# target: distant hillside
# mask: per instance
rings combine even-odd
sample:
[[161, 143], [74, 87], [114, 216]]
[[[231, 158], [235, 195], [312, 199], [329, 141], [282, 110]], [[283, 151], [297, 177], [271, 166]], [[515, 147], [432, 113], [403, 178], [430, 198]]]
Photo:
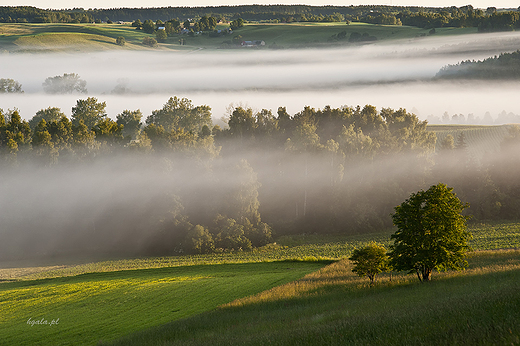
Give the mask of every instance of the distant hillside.
[[[0, 49], [8, 51], [18, 51], [28, 52], [45, 50], [50, 51], [78, 50], [135, 49], [168, 49], [179, 50], [233, 48], [239, 47], [233, 41], [235, 35], [244, 41], [251, 41], [260, 40], [265, 42], [265, 46], [257, 49], [268, 49], [345, 46], [359, 44], [360, 39], [352, 41], [352, 37], [367, 37], [379, 41], [401, 39], [410, 39], [428, 34], [428, 30], [414, 27], [377, 25], [362, 23], [352, 23], [348, 25], [344, 22], [333, 23], [293, 23], [275, 24], [271, 23], [255, 24], [247, 24], [231, 34], [215, 35], [209, 32], [196, 35], [180, 34], [174, 33], [154, 48], [143, 45], [143, 38], [148, 37], [154, 37], [156, 34], [148, 34], [142, 30], [136, 30], [130, 23], [120, 24], [66, 24], [62, 23], [34, 24], [25, 23], [13, 24], [0, 23]], [[436, 31], [436, 36], [474, 33], [477, 29], [471, 28], [441, 28]], [[117, 37], [124, 37], [126, 41], [125, 46], [117, 46], [116, 41]], [[226, 24], [218, 24], [216, 28], [224, 31], [230, 26]]]
[[486, 59], [482, 61], [464, 61], [454, 65], [447, 65], [440, 70], [436, 76], [436, 78], [443, 79], [520, 79], [520, 49], [512, 53], [504, 53], [497, 56]]

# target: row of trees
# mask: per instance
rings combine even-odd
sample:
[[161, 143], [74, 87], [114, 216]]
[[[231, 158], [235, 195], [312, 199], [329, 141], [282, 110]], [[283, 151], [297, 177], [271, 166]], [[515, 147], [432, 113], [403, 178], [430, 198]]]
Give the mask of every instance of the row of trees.
[[92, 14], [81, 9], [65, 10], [61, 11], [53, 10], [45, 10], [30, 6], [2, 6], [0, 9], [0, 22], [7, 23], [87, 23], [95, 22], [94, 16]]
[[486, 10], [478, 9], [474, 9], [470, 4], [459, 8], [455, 7], [413, 11], [407, 9], [396, 12], [380, 11], [371, 12], [348, 18], [353, 21], [358, 21], [376, 24], [395, 25], [405, 25], [423, 28], [458, 27], [477, 27], [480, 32], [503, 31], [512, 31], [520, 27], [519, 19], [520, 15], [520, 11], [500, 11], [499, 13], [495, 7], [490, 7]]
[[[242, 6], [190, 7], [96, 9], [90, 10], [78, 9], [57, 11], [40, 9], [26, 6], [12, 7], [1, 7], [0, 12], [0, 22], [66, 22], [135, 21], [143, 22], [149, 20], [169, 21], [173, 18], [177, 22], [191, 19], [194, 26], [199, 25], [196, 31], [202, 31], [211, 30], [212, 24], [205, 19], [213, 18], [217, 21], [231, 21], [241, 18], [249, 21], [310, 22], [360, 21], [378, 24], [401, 25], [410, 25], [424, 28], [447, 27], [477, 27], [482, 31], [511, 30], [518, 27], [518, 11], [499, 11], [494, 7], [490, 7], [485, 10], [475, 9], [471, 6], [438, 8], [407, 6], [324, 6], [288, 5], [244, 5]], [[172, 21], [173, 28], [180, 27]]]
[[47, 163], [54, 163], [63, 155], [69, 158], [75, 154], [95, 156], [103, 152], [126, 148], [132, 150], [150, 151], [176, 147], [197, 148], [209, 155], [215, 155], [219, 152], [213, 143], [211, 132], [212, 125], [210, 108], [206, 106], [194, 106], [186, 99], [170, 98], [162, 109], [154, 111], [147, 118], [145, 127], [141, 121], [143, 116], [140, 110], [126, 110], [118, 114], [116, 122], [106, 116], [106, 102], [99, 102], [95, 97], [80, 99], [72, 109], [72, 115], [70, 121], [59, 108], [51, 107], [38, 111], [35, 116], [28, 121], [22, 121], [18, 110], [9, 111], [0, 117], [4, 122], [1, 129], [4, 146], [8, 146], [10, 155], [14, 157], [18, 155], [25, 156], [33, 154], [46, 157]]
[[[176, 19], [172, 19], [165, 22], [158, 20], [154, 23], [152, 20], [148, 19], [142, 22], [138, 19], [133, 22], [132, 26], [138, 30], [142, 30], [147, 33], [156, 35], [155, 44], [151, 44], [143, 41], [143, 44], [150, 46], [155, 46], [157, 42], [165, 42], [167, 38], [180, 33], [183, 28], [192, 34], [195, 32], [214, 32], [217, 24], [217, 19], [214, 17], [203, 16], [198, 20], [193, 22], [187, 19], [182, 23]], [[231, 27], [233, 27], [235, 22], [231, 22]]]
[[[330, 214], [329, 220], [338, 225], [347, 220], [356, 228], [381, 226], [388, 215], [389, 200], [366, 202], [363, 213], [339, 213], [327, 202], [339, 197], [346, 204], [345, 196], [355, 196], [357, 188], [345, 184], [357, 166], [369, 165], [371, 170], [388, 164], [386, 157], [400, 157], [409, 167], [401, 178], [408, 177], [405, 186], [389, 184], [398, 190], [410, 191], [410, 186], [420, 186], [422, 182], [441, 178], [457, 188], [472, 204], [472, 212], [483, 218], [515, 217], [516, 196], [505, 193], [512, 181], [502, 181], [500, 161], [511, 159], [507, 156], [491, 155], [480, 158], [470, 157], [465, 149], [464, 138], [445, 138], [446, 143], [434, 156], [435, 134], [426, 130], [426, 122], [419, 121], [416, 116], [403, 110], [382, 109], [379, 113], [373, 106], [316, 110], [308, 107], [291, 117], [282, 107], [275, 116], [269, 109], [255, 112], [248, 108], [236, 107], [229, 116], [227, 129], [212, 125], [210, 108], [204, 105], [195, 107], [188, 99], [169, 98], [162, 108], [152, 112], [143, 125], [141, 112], [126, 110], [117, 116], [117, 121], [109, 119], [104, 110], [106, 105], [93, 98], [78, 100], [69, 125], [60, 110], [53, 108], [39, 111], [29, 122], [31, 130], [42, 138], [50, 138], [50, 143], [39, 140], [32, 147], [46, 145], [52, 155], [47, 162], [54, 162], [69, 152], [75, 137], [64, 139], [56, 132], [57, 125], [78, 127], [81, 121], [90, 135], [91, 144], [85, 146], [92, 156], [121, 149], [144, 151], [176, 151], [195, 156], [213, 158], [222, 155], [240, 155], [261, 171], [266, 159], [257, 153], [271, 153], [271, 165], [280, 167], [284, 173], [272, 180], [269, 171], [260, 173], [270, 180], [264, 186], [265, 198], [269, 194], [275, 194], [281, 185], [290, 193], [292, 202], [282, 205], [273, 204], [263, 207], [271, 219], [286, 220], [288, 215], [296, 220], [303, 216], [309, 220], [309, 211], [316, 216], [315, 222], [319, 223], [325, 212]], [[375, 180], [384, 185], [392, 181], [374, 171], [372, 177], [367, 175], [359, 181], [376, 189]], [[20, 149], [10, 151], [23, 156], [29, 152], [31, 139], [26, 130], [22, 140], [15, 141]], [[310, 181], [318, 176], [328, 181], [332, 188], [326, 198], [323, 192], [323, 181]], [[299, 184], [292, 187], [291, 178], [308, 184], [302, 196]], [[509, 142], [513, 143], [517, 133], [511, 130]], [[333, 187], [344, 188], [342, 197], [334, 196], [342, 191]], [[408, 162], [410, 155], [415, 158], [413, 163]], [[42, 119], [47, 123], [36, 127]], [[485, 195], [493, 198], [481, 198]]]
[[[478, 158], [468, 156], [464, 136], [445, 138], [435, 153], [436, 135], [427, 129], [427, 123], [403, 109], [396, 110], [385, 108], [378, 110], [374, 106], [313, 109], [308, 107], [291, 116], [282, 106], [275, 113], [265, 109], [258, 111], [243, 107], [233, 107], [226, 118], [227, 128], [212, 125], [211, 109], [204, 105], [194, 106], [190, 100], [172, 97], [163, 106], [144, 118], [140, 110], [125, 110], [112, 121], [105, 112], [106, 104], [94, 98], [78, 100], [69, 120], [58, 108], [43, 109], [28, 121], [24, 121], [16, 110], [2, 113], [0, 128], [0, 148], [3, 171], [22, 171], [33, 164], [58, 172], [64, 167], [116, 161], [118, 157], [137, 158], [132, 167], [149, 159], [154, 162], [150, 167], [160, 166], [172, 183], [159, 189], [160, 193], [171, 190], [173, 202], [150, 203], [151, 208], [168, 208], [152, 222], [135, 211], [133, 205], [144, 198], [133, 196], [110, 208], [111, 212], [93, 224], [85, 221], [85, 229], [105, 230], [108, 237], [111, 228], [129, 224], [123, 218], [135, 221], [130, 227], [137, 234], [142, 227], [158, 230], [149, 234], [148, 249], [161, 248], [163, 252], [179, 247], [187, 251], [202, 252], [214, 249], [248, 248], [268, 241], [270, 232], [266, 221], [278, 234], [325, 232], [353, 233], [375, 231], [391, 226], [390, 212], [407, 196], [428, 184], [442, 181], [454, 187], [460, 197], [472, 204], [468, 211], [478, 219], [509, 219], [519, 217], [520, 183], [515, 173], [520, 167], [517, 151], [520, 140], [520, 130], [513, 126], [500, 151]], [[232, 233], [235, 240], [222, 240]], [[189, 168], [189, 173], [176, 173]]]
[[448, 65], [444, 67], [437, 73], [436, 78], [443, 79], [516, 79], [520, 78], [520, 49], [515, 52], [509, 53], [503, 53], [498, 56], [496, 56], [479, 61], [471, 61], [469, 60], [461, 62], [455, 65]]

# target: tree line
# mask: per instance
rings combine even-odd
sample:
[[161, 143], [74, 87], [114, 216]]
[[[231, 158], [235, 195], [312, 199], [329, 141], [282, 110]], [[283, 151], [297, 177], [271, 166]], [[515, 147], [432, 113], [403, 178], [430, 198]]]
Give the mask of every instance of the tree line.
[[454, 65], [448, 65], [444, 67], [437, 73], [436, 78], [443, 79], [516, 79], [520, 78], [520, 49], [515, 52], [509, 53], [501, 53], [500, 55], [477, 61], [473, 60], [466, 60]]
[[[441, 181], [455, 188], [459, 196], [471, 205], [467, 211], [477, 220], [518, 218], [520, 207], [520, 181], [516, 178], [520, 163], [516, 151], [520, 142], [520, 128], [512, 127], [499, 152], [477, 158], [468, 156], [464, 135], [444, 138], [439, 151], [435, 153], [436, 135], [427, 130], [427, 123], [404, 109], [377, 109], [369, 104], [365, 106], [315, 109], [308, 106], [291, 116], [283, 106], [274, 113], [266, 109], [255, 111], [246, 107], [233, 107], [227, 116], [225, 129], [213, 124], [210, 106], [202, 105], [195, 106], [189, 99], [173, 97], [145, 118], [140, 110], [125, 110], [111, 120], [106, 113], [106, 103], [91, 97], [77, 100], [70, 119], [57, 107], [39, 110], [29, 121], [23, 120], [17, 110], [3, 111], [0, 120], [0, 149], [3, 174], [31, 171], [39, 167], [52, 176], [75, 167], [97, 167], [92, 174], [106, 170], [102, 164], [114, 165], [125, 175], [136, 169], [148, 170], [143, 179], [161, 174], [158, 190], [139, 188], [137, 182], [117, 193], [111, 193], [109, 199], [120, 194], [128, 197], [107, 205], [100, 213], [99, 205], [89, 205], [74, 218], [75, 228], [103, 240], [103, 244], [142, 254], [193, 253], [247, 249], [265, 244], [275, 235], [298, 233], [355, 233], [377, 231], [392, 225], [391, 210], [412, 192]], [[21, 227], [28, 221], [27, 214], [17, 220], [14, 213], [5, 213], [3, 219], [5, 229]], [[61, 227], [38, 219], [32, 228], [29, 224], [23, 228], [54, 232]], [[117, 166], [120, 157], [132, 163]], [[121, 242], [118, 231], [128, 235]], [[97, 191], [102, 196], [106, 189]]]
[[475, 9], [470, 5], [459, 7], [454, 6], [441, 8], [409, 6], [385, 6], [381, 5], [367, 6], [318, 6], [296, 5], [242, 5], [240, 6], [185, 7], [141, 8], [88, 9], [78, 8], [66, 10], [45, 10], [28, 6], [0, 7], [0, 22], [68, 23], [107, 22], [123, 21], [132, 22], [149, 20], [167, 22], [173, 20], [180, 21], [191, 20], [195, 22], [199, 19], [212, 17], [219, 21], [230, 22], [239, 18], [248, 21], [294, 22], [347, 22], [355, 21], [389, 25], [407, 25], [425, 28], [454, 27], [478, 27], [481, 32], [514, 30], [520, 27], [518, 10], [499, 11], [494, 7], [489, 7], [485, 10]]

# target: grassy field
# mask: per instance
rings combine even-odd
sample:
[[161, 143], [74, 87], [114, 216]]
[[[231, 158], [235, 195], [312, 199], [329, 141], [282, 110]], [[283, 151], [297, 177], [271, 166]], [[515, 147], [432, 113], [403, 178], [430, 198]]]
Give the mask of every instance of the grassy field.
[[[67, 259], [61, 261], [62, 265], [54, 263], [43, 266], [28, 265], [24, 263], [4, 263], [0, 271], [0, 281], [10, 281], [46, 279], [73, 276], [90, 273], [109, 272], [144, 269], [153, 269], [202, 265], [260, 263], [282, 261], [305, 261], [310, 262], [323, 261], [336, 261], [348, 257], [353, 250], [374, 241], [381, 243], [388, 247], [391, 243], [390, 236], [395, 230], [388, 229], [382, 232], [356, 235], [328, 235], [314, 234], [287, 236], [279, 237], [275, 243], [246, 252], [234, 252], [184, 256], [154, 257], [112, 260], [63, 265], [73, 260]], [[520, 249], [520, 223], [514, 222], [471, 223], [469, 229], [473, 236], [469, 243], [474, 250]]]
[[[92, 273], [63, 278], [58, 278], [34, 281], [23, 281], [0, 284], [0, 345], [92, 345], [101, 340], [110, 340], [136, 330], [158, 325], [214, 309], [218, 306], [236, 299], [251, 295], [297, 279], [324, 266], [323, 262], [272, 262], [265, 263], [204, 265], [154, 269], [132, 270], [104, 273]], [[44, 318], [48, 323], [31, 325], [31, 321], [40, 321]]]
[[333, 264], [296, 282], [290, 283], [252, 297], [235, 301], [210, 312], [130, 335], [109, 345], [313, 345], [510, 345], [520, 343], [520, 294], [520, 250], [476, 253], [470, 259], [470, 267], [466, 272], [434, 274], [433, 281], [427, 284], [422, 284], [412, 276], [383, 277], [375, 287], [369, 287], [366, 279], [360, 279], [352, 273], [350, 263], [345, 260]]
[[[130, 334], [118, 344], [146, 344], [161, 344], [163, 340], [175, 340], [174, 344], [240, 344], [254, 334], [258, 344], [340, 344], [344, 342], [358, 344], [383, 344], [388, 333], [389, 343], [397, 344], [398, 333], [390, 330], [410, 321], [431, 331], [419, 337], [431, 337], [432, 329], [427, 324], [449, 314], [450, 301], [460, 301], [461, 312], [453, 318], [458, 320], [465, 312], [475, 317], [470, 324], [480, 328], [485, 325], [489, 333], [490, 319], [498, 319], [500, 328], [510, 328], [509, 322], [499, 313], [481, 321], [480, 305], [465, 307], [469, 302], [463, 291], [464, 287], [477, 287], [471, 299], [483, 305], [489, 297], [490, 288], [509, 303], [495, 302], [504, 308], [516, 308], [516, 302], [511, 296], [513, 288], [517, 292], [520, 275], [520, 222], [473, 224], [471, 247], [477, 250], [470, 259], [471, 268], [463, 273], [435, 273], [433, 285], [418, 285], [417, 278], [408, 275], [382, 275], [379, 286], [369, 289], [367, 278], [359, 278], [352, 273], [348, 257], [353, 249], [373, 240], [389, 245], [391, 229], [380, 233], [354, 236], [328, 235], [313, 235], [287, 236], [270, 245], [255, 251], [194, 256], [126, 259], [67, 266], [54, 266], [35, 268], [3, 268], [0, 272], [0, 333], [3, 343], [21, 345], [93, 345], [102, 340], [107, 342]], [[428, 317], [421, 320], [421, 311], [410, 312], [413, 306], [420, 306], [423, 294], [432, 295], [427, 299]], [[412, 344], [417, 340], [410, 329], [405, 335]], [[438, 308], [432, 302], [438, 296], [445, 299]], [[384, 311], [382, 326], [377, 325], [380, 311]], [[48, 324], [30, 324], [43, 318]], [[510, 336], [520, 335], [515, 326]], [[434, 328], [447, 328], [440, 321]], [[340, 330], [340, 334], [331, 333], [331, 327]], [[373, 338], [378, 331], [382, 333], [381, 339]], [[507, 251], [488, 251], [493, 249], [516, 249]], [[429, 291], [423, 286], [436, 287]], [[145, 329], [136, 336], [132, 333]], [[392, 321], [393, 316], [402, 322]], [[358, 332], [349, 333], [352, 327]], [[441, 295], [446, 289], [449, 295]]]
[[[0, 49], [11, 51], [31, 52], [48, 51], [79, 51], [98, 50], [121, 49], [148, 49], [141, 44], [144, 37], [149, 35], [137, 30], [129, 25], [110, 24], [0, 24]], [[116, 44], [116, 39], [120, 36], [125, 37], [126, 45], [122, 48]]]
[[[288, 24], [248, 24], [231, 35], [212, 37], [206, 34], [191, 37], [176, 35], [167, 39], [166, 43], [161, 43], [157, 49], [191, 50], [202, 48], [214, 49], [228, 47], [225, 43], [231, 41], [234, 36], [242, 35], [242, 40], [264, 40], [267, 47], [275, 45], [279, 48], [320, 47], [325, 46], [346, 45], [351, 44], [346, 40], [337, 41], [330, 38], [345, 30], [347, 37], [353, 32], [366, 33], [377, 38], [378, 41], [413, 38], [426, 35], [428, 30], [413, 27], [376, 25], [361, 23], [353, 23], [349, 25], [342, 23], [292, 23]], [[5, 24], [0, 24], [0, 50], [9, 51], [35, 52], [44, 50], [49, 51], [75, 51], [121, 49], [152, 49], [143, 46], [141, 42], [145, 36], [155, 36], [136, 30], [129, 24]], [[477, 32], [475, 28], [442, 28], [437, 30], [436, 35], [459, 35]], [[116, 45], [115, 41], [118, 36], [125, 36], [126, 44], [123, 48]], [[183, 38], [185, 45], [180, 46], [178, 41]], [[228, 25], [219, 25], [218, 29], [225, 29]]]

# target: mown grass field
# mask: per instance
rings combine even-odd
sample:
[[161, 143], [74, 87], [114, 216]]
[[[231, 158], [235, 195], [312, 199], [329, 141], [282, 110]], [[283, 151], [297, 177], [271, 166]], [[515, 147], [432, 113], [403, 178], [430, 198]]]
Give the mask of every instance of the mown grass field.
[[[228, 264], [183, 266], [167, 268], [132, 270], [104, 273], [100, 272], [79, 275], [70, 277], [6, 283], [0, 284], [0, 344], [11, 345], [92, 345], [101, 340], [109, 340], [145, 328], [162, 324], [213, 309], [220, 305], [300, 278], [304, 275], [322, 267], [326, 263], [314, 262], [272, 262], [268, 263]], [[30, 320], [42, 321], [47, 320], [47, 324], [31, 324]], [[55, 320], [58, 324], [50, 324]]]
[[[489, 291], [506, 300], [495, 303], [508, 309], [517, 306], [511, 292], [517, 292], [520, 279], [520, 223], [472, 224], [472, 247], [478, 251], [470, 257], [470, 269], [462, 273], [434, 273], [432, 285], [420, 285], [413, 275], [383, 275], [377, 288], [369, 288], [367, 278], [359, 278], [352, 273], [348, 257], [352, 250], [374, 240], [390, 245], [391, 228], [381, 233], [353, 236], [332, 235], [328, 236], [310, 235], [283, 237], [277, 243], [255, 251], [194, 256], [125, 259], [58, 267], [26, 268], [3, 268], [0, 273], [0, 329], [3, 343], [21, 345], [94, 345], [102, 340], [106, 342], [128, 335], [118, 344], [162, 344], [162, 339], [175, 344], [266, 344], [340, 344], [344, 342], [362, 344], [398, 344], [398, 332], [389, 330], [409, 323], [429, 331], [418, 336], [431, 338], [434, 328], [446, 328], [451, 324], [437, 320], [455, 312], [447, 310], [455, 301], [461, 311], [450, 318], [458, 321], [466, 313], [472, 316], [471, 325], [479, 328], [486, 326], [487, 333], [492, 334], [493, 319], [498, 319], [500, 328], [509, 328], [516, 315], [507, 317], [495, 310], [489, 318], [480, 321], [479, 308], [491, 297]], [[410, 329], [405, 335], [411, 343], [417, 340]], [[44, 318], [48, 325], [28, 324], [28, 320], [39, 321]], [[463, 287], [477, 289], [468, 299]], [[515, 326], [506, 337], [520, 335]], [[427, 316], [417, 308], [426, 304]], [[508, 251], [487, 251], [491, 249], [517, 249]], [[420, 301], [424, 294], [429, 295], [425, 302]], [[436, 321], [433, 328], [427, 326], [431, 321]], [[333, 260], [333, 265], [322, 268]], [[442, 298], [440, 305], [433, 302]], [[58, 318], [58, 324], [49, 325]]]
[[[216, 49], [224, 47], [230, 47], [224, 44], [231, 41], [235, 36], [241, 35], [242, 40], [264, 40], [267, 47], [274, 45], [285, 48], [318, 47], [324, 46], [349, 45], [348, 38], [352, 32], [365, 33], [375, 37], [380, 41], [399, 39], [407, 39], [427, 35], [428, 30], [413, 27], [376, 25], [361, 23], [352, 23], [348, 26], [344, 23], [301, 23], [279, 24], [248, 24], [237, 30], [231, 35], [211, 37], [207, 34], [190, 37], [186, 35], [169, 37], [165, 43], [161, 43], [157, 48], [150, 48], [142, 45], [143, 38], [147, 36], [154, 37], [132, 27], [129, 23], [120, 24], [8, 24], [2, 23], [0, 27], [0, 50], [28, 52], [49, 51], [77, 51], [123, 49], [163, 49], [190, 50], [202, 48]], [[462, 35], [476, 32], [475, 28], [442, 28], [437, 30], [436, 35]], [[347, 32], [347, 39], [338, 41], [330, 38], [343, 31]], [[126, 41], [126, 46], [122, 47], [116, 45], [115, 41], [118, 36], [123, 36]], [[219, 25], [216, 29], [226, 29], [228, 25]], [[182, 38], [185, 45], [181, 46], [178, 41]]]

